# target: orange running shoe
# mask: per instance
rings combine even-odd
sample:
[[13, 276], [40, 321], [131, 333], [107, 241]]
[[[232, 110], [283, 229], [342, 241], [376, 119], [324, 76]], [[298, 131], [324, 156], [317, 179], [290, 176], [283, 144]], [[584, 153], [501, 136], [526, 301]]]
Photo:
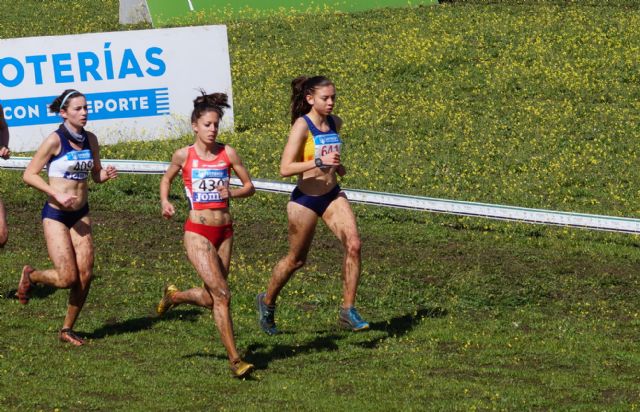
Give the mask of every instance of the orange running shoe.
[[30, 279], [30, 274], [36, 270], [29, 265], [25, 265], [22, 271], [21, 276], [17, 290], [17, 295], [18, 299], [21, 304], [25, 305], [29, 302], [30, 296], [30, 291], [33, 286], [33, 284]]

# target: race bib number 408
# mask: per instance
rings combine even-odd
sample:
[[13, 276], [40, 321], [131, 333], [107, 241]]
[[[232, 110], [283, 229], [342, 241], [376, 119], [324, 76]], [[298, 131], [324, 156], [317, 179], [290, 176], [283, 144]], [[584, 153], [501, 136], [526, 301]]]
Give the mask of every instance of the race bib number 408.
[[67, 164], [67, 169], [64, 174], [64, 178], [76, 180], [82, 180], [87, 178], [89, 173], [93, 167], [93, 158], [90, 150], [84, 150], [67, 152], [66, 156]]
[[216, 202], [224, 202], [226, 199], [221, 199], [220, 194], [216, 189], [219, 186], [229, 187], [229, 176], [228, 169], [192, 169], [192, 192], [193, 202], [199, 203]]

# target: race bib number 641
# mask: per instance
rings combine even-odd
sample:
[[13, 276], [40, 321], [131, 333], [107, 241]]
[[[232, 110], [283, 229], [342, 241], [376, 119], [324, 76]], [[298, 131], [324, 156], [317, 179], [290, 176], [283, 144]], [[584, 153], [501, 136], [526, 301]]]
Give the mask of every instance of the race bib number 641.
[[340, 153], [341, 149], [342, 142], [337, 134], [333, 133], [334, 134], [330, 134], [314, 136], [315, 156], [316, 158], [325, 156], [327, 154], [335, 152]]

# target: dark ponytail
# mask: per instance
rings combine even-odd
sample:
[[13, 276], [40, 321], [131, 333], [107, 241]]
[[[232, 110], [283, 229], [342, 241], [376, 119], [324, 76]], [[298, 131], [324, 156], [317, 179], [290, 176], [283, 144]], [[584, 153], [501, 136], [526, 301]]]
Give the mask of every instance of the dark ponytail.
[[217, 113], [222, 120], [224, 108], [230, 108], [228, 101], [228, 96], [224, 93], [218, 93], [206, 94], [206, 92], [201, 89], [201, 96], [199, 96], [193, 101], [194, 105], [194, 109], [191, 116], [191, 122], [196, 123], [199, 118], [207, 112], [213, 111]]
[[306, 114], [311, 110], [311, 106], [306, 100], [306, 96], [312, 94], [317, 88], [326, 86], [335, 85], [327, 77], [321, 76], [307, 77], [303, 75], [292, 80], [291, 85], [292, 90], [291, 101], [291, 125], [300, 117]]
[[60, 113], [61, 110], [66, 110], [69, 104], [70, 98], [81, 97], [85, 97], [85, 95], [78, 91], [74, 89], [66, 89], [62, 94], [55, 98], [49, 106], [49, 110], [53, 113]]

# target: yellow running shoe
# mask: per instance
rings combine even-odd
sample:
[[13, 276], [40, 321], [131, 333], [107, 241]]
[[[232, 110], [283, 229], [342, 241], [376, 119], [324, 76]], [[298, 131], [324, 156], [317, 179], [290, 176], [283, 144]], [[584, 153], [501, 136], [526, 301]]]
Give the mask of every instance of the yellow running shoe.
[[230, 363], [230, 369], [233, 377], [237, 378], [241, 378], [245, 377], [251, 373], [254, 369], [254, 365], [246, 362], [239, 358]]
[[174, 307], [175, 305], [173, 301], [173, 297], [179, 290], [175, 285], [171, 284], [165, 287], [163, 296], [158, 304], [156, 308], [157, 315], [160, 316], [164, 315], [167, 311]]

